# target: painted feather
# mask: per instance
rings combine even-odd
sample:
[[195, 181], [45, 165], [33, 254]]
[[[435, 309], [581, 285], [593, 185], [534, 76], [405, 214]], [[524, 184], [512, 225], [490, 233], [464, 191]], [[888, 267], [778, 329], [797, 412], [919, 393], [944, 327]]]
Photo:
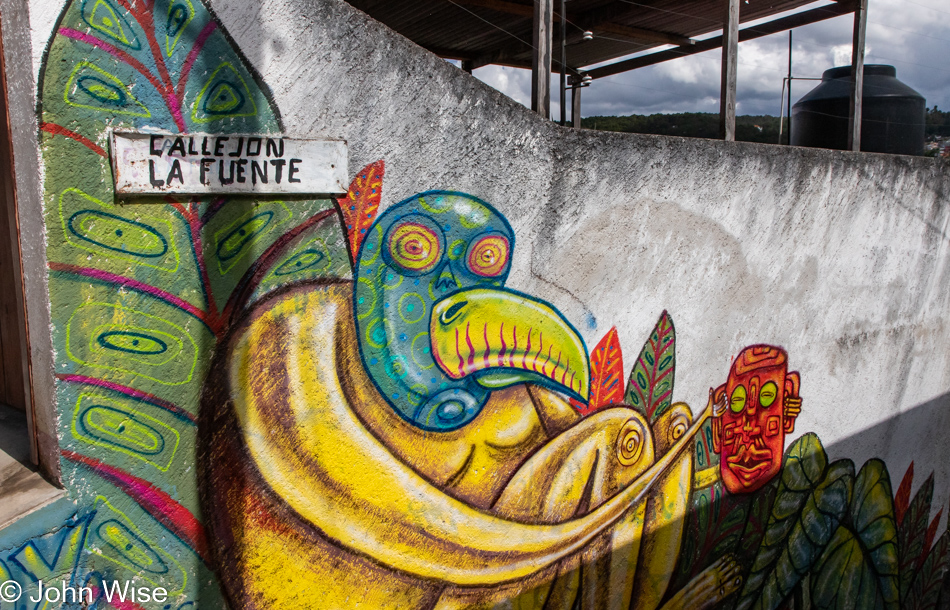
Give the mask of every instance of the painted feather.
[[895, 495], [894, 503], [895, 509], [895, 515], [898, 525], [902, 524], [904, 516], [909, 506], [911, 490], [913, 484], [914, 472], [914, 462], [912, 461], [905, 473]]
[[672, 404], [672, 395], [675, 367], [675, 331], [672, 320], [668, 312], [664, 311], [643, 347], [632, 371], [627, 386], [625, 402], [641, 412], [651, 422], [668, 410]]
[[930, 551], [938, 529], [940, 521], [942, 517], [943, 509], [940, 509], [937, 514], [933, 519], [928, 527], [924, 541], [921, 554], [918, 560], [917, 569], [920, 570]]
[[385, 164], [383, 160], [379, 160], [361, 169], [354, 178], [349, 187], [347, 195], [336, 200], [347, 232], [347, 240], [352, 261], [355, 266], [362, 242], [376, 217], [381, 199], [382, 189], [382, 182], [385, 172]]
[[[929, 544], [925, 546], [934, 488], [934, 479], [932, 474], [921, 486], [910, 502], [898, 527], [899, 588], [901, 601], [905, 600], [910, 591], [918, 566], [918, 561], [921, 555], [929, 550]], [[895, 517], [897, 512], [895, 505]]]
[[623, 402], [623, 385], [622, 381], [624, 372], [622, 352], [616, 327], [613, 327], [598, 343], [592, 351], [590, 356], [591, 366], [591, 385], [589, 401], [586, 405], [575, 399], [571, 399], [571, 403], [581, 414], [586, 416], [607, 405], [614, 404], [619, 404]]
[[934, 610], [940, 602], [941, 588], [950, 568], [950, 530], [945, 532], [930, 551], [918, 572], [903, 607], [909, 610]]

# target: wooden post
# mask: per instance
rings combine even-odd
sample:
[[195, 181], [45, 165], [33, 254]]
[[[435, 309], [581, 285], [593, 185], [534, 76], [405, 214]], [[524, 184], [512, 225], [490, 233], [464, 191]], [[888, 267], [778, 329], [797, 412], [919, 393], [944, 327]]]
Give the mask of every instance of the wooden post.
[[792, 105], [792, 95], [791, 88], [793, 80], [792, 66], [793, 48], [792, 30], [789, 30], [789, 45], [788, 68], [788, 79], [787, 102], [787, 115], [788, 145], [791, 145], [791, 127]]
[[572, 92], [572, 119], [573, 127], [580, 129], [582, 127], [581, 120], [581, 94], [582, 88], [576, 76], [573, 81], [571, 90]]
[[534, 0], [533, 35], [532, 76], [532, 97], [531, 108], [546, 119], [550, 117], [550, 92], [552, 49], [553, 4], [554, 0]]
[[560, 125], [566, 126], [566, 76], [567, 72], [566, 45], [566, 0], [560, 0], [560, 28], [559, 32], [560, 62], [559, 100], [560, 108]]
[[738, 49], [740, 0], [724, 0], [726, 4], [726, 10], [723, 28], [723, 36], [721, 80], [720, 129], [720, 137], [727, 141], [735, 141], [736, 90], [737, 84], [737, 59]]
[[461, 69], [469, 74], [472, 74], [474, 66], [474, 62], [471, 60], [461, 60]]
[[2, 27], [0, 25], [0, 370], [0, 401], [26, 412], [31, 445], [31, 462], [39, 464], [39, 458], [31, 382], [30, 359], [26, 315], [26, 304], [23, 291], [23, 278], [15, 180], [12, 135], [10, 120], [8, 90], [6, 79], [6, 59], [3, 46]]
[[861, 151], [862, 103], [867, 14], [868, 0], [858, 0], [854, 14], [851, 83], [851, 93], [848, 132], [848, 150]]

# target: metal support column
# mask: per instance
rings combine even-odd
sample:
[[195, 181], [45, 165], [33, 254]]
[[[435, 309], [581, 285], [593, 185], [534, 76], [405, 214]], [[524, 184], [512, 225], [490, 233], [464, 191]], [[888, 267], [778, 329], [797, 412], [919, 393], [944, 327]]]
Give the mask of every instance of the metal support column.
[[848, 132], [848, 150], [861, 151], [862, 102], [863, 94], [863, 83], [866, 31], [868, 0], [857, 0], [854, 16], [851, 81], [851, 93]]
[[560, 0], [560, 28], [559, 32], [560, 54], [560, 79], [559, 88], [560, 94], [559, 98], [560, 110], [560, 124], [565, 127], [567, 114], [566, 103], [566, 78], [567, 70], [566, 47], [566, 0]]
[[554, 0], [534, 0], [533, 32], [532, 85], [531, 108], [546, 119], [550, 117], [550, 86], [551, 76], [553, 9]]
[[739, 31], [740, 0], [725, 0], [726, 10], [723, 25], [723, 36], [721, 80], [720, 129], [720, 138], [729, 141], [735, 141], [736, 90], [737, 84], [737, 62]]
[[581, 120], [581, 93], [583, 88], [580, 83], [578, 77], [573, 77], [571, 90], [572, 92], [572, 121], [573, 127], [580, 129], [582, 127]]
[[792, 105], [792, 95], [791, 88], [793, 80], [792, 66], [793, 48], [792, 30], [789, 30], [789, 42], [788, 71], [787, 110], [788, 145], [791, 145], [791, 127]]

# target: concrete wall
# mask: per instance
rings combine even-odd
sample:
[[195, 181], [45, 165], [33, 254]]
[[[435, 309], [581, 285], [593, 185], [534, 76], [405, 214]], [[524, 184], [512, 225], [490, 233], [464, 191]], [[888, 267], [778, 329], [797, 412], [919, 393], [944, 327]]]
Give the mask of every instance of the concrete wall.
[[[351, 144], [352, 169], [384, 157], [388, 165], [384, 204], [436, 187], [469, 192], [497, 206], [512, 223], [520, 242], [508, 284], [552, 302], [577, 324], [590, 345], [616, 324], [622, 345], [635, 352], [664, 308], [673, 314], [678, 334], [677, 399], [701, 403], [708, 387], [718, 383], [741, 346], [762, 341], [787, 347], [794, 367], [822, 377], [803, 383], [802, 428], [819, 431], [826, 444], [837, 443], [946, 394], [950, 385], [947, 314], [950, 309], [948, 245], [950, 181], [946, 165], [928, 160], [564, 129], [537, 119], [529, 111], [401, 38], [377, 34], [387, 30], [343, 4], [301, 3], [288, 8], [278, 3], [250, 3], [222, 13], [222, 21], [271, 85], [290, 134], [346, 138]], [[885, 456], [875, 445], [849, 446], [849, 455], [859, 462], [878, 454], [900, 472], [912, 459], [946, 469], [939, 444], [900, 438]], [[917, 445], [912, 456], [903, 443]], [[950, 482], [950, 468], [939, 478]]]
[[[533, 598], [572, 605], [582, 573], [581, 597], [592, 607], [706, 607], [725, 594], [727, 607], [780, 606], [793, 588], [820, 605], [838, 591], [827, 580], [856, 586], [848, 595], [904, 608], [940, 588], [950, 543], [945, 520], [931, 521], [946, 504], [950, 471], [945, 435], [950, 426], [950, 203], [950, 170], [935, 160], [561, 129], [336, 0], [226, 2], [162, 1], [138, 14], [118, 2], [30, 0], [28, 16], [16, 0], [1, 1], [15, 125], [22, 230], [36, 236], [45, 216], [46, 253], [39, 238], [25, 244], [32, 345], [40, 419], [56, 438], [68, 500], [0, 531], [0, 570], [35, 593], [39, 565], [23, 559], [31, 547], [47, 558], [46, 578], [98, 585], [128, 581], [169, 590], [173, 607], [348, 607], [358, 599], [370, 607], [466, 607]], [[614, 326], [625, 357], [620, 382], [670, 352], [675, 324], [675, 366], [665, 395], [654, 377], [618, 397], [637, 409], [603, 409], [582, 419], [543, 378], [497, 391], [467, 426], [438, 433], [397, 416], [403, 399], [385, 397], [362, 335], [350, 336], [350, 263], [375, 271], [366, 243], [382, 248], [384, 229], [410, 211], [435, 222], [459, 210], [480, 210], [496, 232], [514, 231], [509, 269], [478, 286], [526, 295], [553, 306], [571, 325], [529, 318], [566, 334], [573, 328], [591, 352]], [[338, 221], [333, 201], [187, 201], [115, 205], [105, 152], [107, 128], [117, 126], [178, 132], [269, 133], [347, 139], [354, 186]], [[791, 447], [783, 465], [744, 489], [733, 484], [711, 448], [713, 437], [729, 425], [730, 409], [701, 424], [695, 444], [687, 425], [705, 418], [708, 390], [727, 383], [734, 358], [755, 343], [782, 347], [802, 387], [783, 389], [782, 433], [767, 442]], [[72, 219], [89, 211], [120, 219], [164, 239], [165, 251], [147, 260], [70, 231]], [[100, 331], [166, 337], [180, 347], [169, 361], [109, 353]], [[212, 117], [197, 109], [224, 61], [237, 76], [229, 81], [256, 110]], [[165, 444], [157, 454], [90, 430], [90, 419], [109, 412], [145, 427]], [[84, 74], [112, 84], [140, 102], [130, 114], [80, 100], [75, 80]], [[577, 517], [580, 539], [547, 538], [517, 526]], [[229, 237], [262, 213], [274, 220], [226, 260], [220, 254]], [[337, 372], [356, 417], [326, 397], [327, 380], [306, 377], [309, 370]], [[470, 194], [453, 201], [437, 214], [413, 196], [433, 189]], [[364, 238], [349, 229], [348, 202], [373, 217]], [[787, 535], [797, 521], [827, 532], [803, 546]], [[168, 74], [163, 76], [140, 24], [150, 17]], [[255, 363], [288, 363], [291, 344], [316, 365], [255, 368]], [[842, 552], [885, 548], [861, 565], [840, 561]], [[661, 481], [636, 494], [654, 460], [665, 463]], [[301, 342], [308, 332], [330, 334], [335, 350]], [[797, 571], [783, 570], [774, 550], [787, 546]], [[24, 115], [35, 82], [42, 116]], [[145, 74], [176, 85], [178, 91], [160, 93]], [[301, 276], [277, 272], [303, 260], [311, 267]], [[170, 14], [190, 18], [169, 38]], [[732, 585], [715, 591], [701, 585], [709, 576]], [[591, 497], [586, 480], [613, 482]], [[773, 545], [761, 542], [761, 532], [783, 530]], [[877, 518], [887, 525], [883, 534], [863, 527]], [[365, 187], [381, 189], [379, 212]], [[125, 57], [141, 58], [142, 70], [128, 69]], [[652, 332], [665, 347], [645, 348]], [[582, 567], [568, 558], [582, 548]]]

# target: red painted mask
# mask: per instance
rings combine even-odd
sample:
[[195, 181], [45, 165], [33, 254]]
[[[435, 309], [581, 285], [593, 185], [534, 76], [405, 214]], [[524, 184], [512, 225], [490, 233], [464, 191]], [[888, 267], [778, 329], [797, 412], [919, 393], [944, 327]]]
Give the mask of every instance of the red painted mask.
[[800, 380], [798, 372], [787, 372], [787, 354], [782, 348], [766, 345], [755, 345], [743, 349], [732, 364], [727, 383], [716, 389], [714, 399], [718, 403], [725, 398], [725, 407], [715, 414], [713, 421], [714, 448], [720, 455], [720, 468], [721, 478], [727, 490], [732, 494], [751, 493], [766, 485], [781, 469], [786, 433], [794, 432], [794, 421], [800, 411], [799, 385]]

